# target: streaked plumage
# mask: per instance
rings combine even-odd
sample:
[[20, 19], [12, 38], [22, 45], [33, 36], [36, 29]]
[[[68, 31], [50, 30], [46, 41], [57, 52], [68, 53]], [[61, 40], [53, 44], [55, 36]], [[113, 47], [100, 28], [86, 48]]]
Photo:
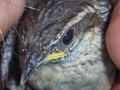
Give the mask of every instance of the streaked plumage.
[[[108, 23], [108, 18], [110, 14], [111, 9], [111, 5], [109, 0], [43, 0], [38, 0], [38, 3], [37, 0], [33, 6], [38, 10], [28, 10], [25, 15], [21, 22], [20, 31], [19, 33], [23, 43], [19, 43], [19, 50], [20, 58], [19, 56], [20, 66], [22, 70], [21, 83], [19, 84], [24, 85], [26, 82], [36, 90], [110, 90], [112, 85], [115, 74], [116, 69], [111, 60], [107, 52], [105, 44], [105, 34]], [[72, 39], [67, 45], [63, 41], [64, 36], [66, 35], [69, 30], [73, 35]], [[23, 44], [25, 47], [24, 49]]]

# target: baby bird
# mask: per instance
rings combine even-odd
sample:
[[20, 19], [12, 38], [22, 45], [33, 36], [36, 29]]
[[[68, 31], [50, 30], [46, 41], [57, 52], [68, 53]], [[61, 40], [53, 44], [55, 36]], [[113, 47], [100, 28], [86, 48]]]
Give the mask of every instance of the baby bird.
[[111, 9], [111, 3], [107, 0], [36, 0], [32, 7], [35, 7], [36, 9], [26, 11], [23, 18], [21, 20], [20, 28], [19, 32], [22, 43], [20, 41], [18, 45], [19, 51], [19, 56], [20, 67], [22, 71], [20, 81], [20, 87], [27, 83], [36, 90], [110, 90], [112, 86], [114, 79], [116, 69], [110, 58], [106, 49], [105, 42], [105, 34]]

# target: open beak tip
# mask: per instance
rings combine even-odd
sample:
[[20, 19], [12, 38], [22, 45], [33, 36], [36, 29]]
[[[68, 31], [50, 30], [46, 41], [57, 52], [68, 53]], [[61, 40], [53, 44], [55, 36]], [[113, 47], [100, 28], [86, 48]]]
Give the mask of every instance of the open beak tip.
[[21, 76], [20, 85], [24, 85], [34, 71], [37, 67], [38, 65], [37, 58], [38, 58], [36, 54], [37, 53], [31, 53], [27, 60], [23, 69], [22, 75]]

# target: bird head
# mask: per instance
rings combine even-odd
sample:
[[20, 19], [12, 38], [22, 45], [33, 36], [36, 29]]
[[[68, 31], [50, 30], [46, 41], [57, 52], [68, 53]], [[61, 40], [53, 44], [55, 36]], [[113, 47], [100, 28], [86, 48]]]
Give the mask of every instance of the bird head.
[[67, 58], [66, 60], [66, 57], [70, 57], [71, 54], [80, 43], [86, 33], [89, 32], [92, 27], [99, 25], [101, 19], [97, 14], [95, 10], [89, 3], [84, 3], [80, 1], [82, 0], [78, 0], [73, 3], [73, 0], [63, 1], [65, 0], [57, 0], [59, 1], [52, 0], [48, 0], [50, 1], [46, 3], [40, 7], [40, 11], [35, 11], [30, 10], [27, 15], [27, 17], [28, 18], [24, 19], [24, 22], [22, 30], [24, 33], [23, 35], [22, 33], [23, 41], [27, 49], [27, 53], [25, 55], [25, 62], [21, 78], [21, 84], [23, 85], [29, 78], [34, 71], [43, 64], [49, 63], [52, 62], [62, 62], [72, 60], [71, 58]]

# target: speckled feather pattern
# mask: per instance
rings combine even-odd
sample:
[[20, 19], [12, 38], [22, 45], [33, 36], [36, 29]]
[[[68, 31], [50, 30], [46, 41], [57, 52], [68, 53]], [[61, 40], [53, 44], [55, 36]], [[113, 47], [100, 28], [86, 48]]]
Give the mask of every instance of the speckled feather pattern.
[[[67, 0], [59, 2], [59, 0], [54, 0], [50, 2], [57, 2], [55, 3], [57, 4], [53, 3], [53, 6], [48, 6], [49, 2], [42, 10], [39, 16], [40, 27], [39, 30], [42, 34], [39, 37], [39, 43], [37, 39], [39, 33], [38, 33], [31, 35], [25, 37], [25, 43], [29, 46], [37, 46], [37, 50], [41, 50], [43, 51], [48, 48], [53, 45], [54, 46], [51, 50], [50, 48], [51, 53], [55, 52], [57, 51], [52, 51], [55, 46], [59, 49], [58, 50], [62, 51], [63, 49], [68, 51], [67, 52], [68, 54], [64, 57], [59, 59], [58, 62], [54, 61], [54, 63], [48, 63], [44, 65], [42, 65], [33, 73], [28, 81], [28, 83], [38, 90], [63, 90], [61, 89], [68, 90], [110, 90], [115, 72], [115, 68], [107, 52], [104, 39], [105, 37], [105, 28], [107, 20], [111, 7], [109, 1], [105, 0], [93, 0], [89, 1], [85, 0], [77, 0], [78, 3], [70, 4], [69, 8], [62, 6], [63, 11], [59, 11], [61, 7], [58, 3], [75, 2], [74, 0]], [[75, 33], [75, 37], [73, 41], [74, 43], [74, 47], [70, 50], [69, 50], [72, 45], [65, 47], [60, 43], [59, 42], [63, 35], [69, 27], [72, 27], [76, 29]], [[27, 25], [27, 28], [29, 28], [27, 32], [30, 33], [32, 29], [33, 30], [35, 29], [37, 33], [37, 31], [38, 24], [36, 23], [37, 24], [30, 28]], [[36, 40], [36, 45], [33, 45], [33, 37], [35, 41]], [[75, 9], [79, 7], [78, 6], [82, 7], [76, 11]], [[88, 25], [92, 25], [90, 27], [86, 28]], [[48, 11], [45, 7], [49, 7]], [[78, 19], [74, 20], [72, 20], [76, 17]], [[75, 21], [79, 19], [80, 19], [77, 23]], [[65, 10], [63, 9], [66, 9], [66, 13], [64, 12]], [[77, 28], [81, 30], [82, 31], [77, 30]], [[80, 13], [80, 16], [77, 14]], [[36, 35], [36, 38], [33, 36]], [[28, 43], [28, 39], [29, 37], [29, 41]], [[76, 5], [76, 7], [73, 6]], [[31, 47], [28, 48], [31, 49]], [[58, 9], [53, 9], [56, 8]], [[55, 14], [58, 13], [60, 14]], [[66, 18], [69, 17], [68, 19]], [[53, 22], [55, 21], [56, 23]]]
[[[111, 5], [109, 1], [110, 0], [46, 0], [44, 1], [40, 0], [36, 0], [32, 5], [33, 1], [28, 0], [28, 5], [32, 6], [33, 7], [38, 9], [36, 10], [28, 10], [25, 17], [21, 23], [20, 32], [19, 32], [21, 39], [23, 42], [26, 48], [22, 48], [24, 47], [19, 43], [19, 50], [20, 58], [19, 56], [21, 70], [24, 67], [26, 60], [32, 51], [34, 51], [41, 56], [42, 56], [47, 53], [49, 54], [64, 51], [68, 52], [67, 53], [67, 55], [57, 60], [40, 65], [32, 74], [28, 80], [27, 83], [36, 90], [110, 90], [110, 89], [112, 85], [116, 69], [111, 60], [106, 49], [105, 42], [105, 35], [108, 19], [111, 9]], [[62, 42], [62, 38], [63, 36], [70, 28], [74, 30], [74, 37], [70, 45], [65, 46]], [[25, 51], [23, 50], [27, 50], [27, 52]]]
[[10, 29], [10, 30], [7, 36], [6, 37], [5, 42], [3, 42], [3, 48], [4, 46], [3, 50], [2, 57], [1, 61], [2, 59], [1, 64], [1, 69], [3, 84], [4, 84], [8, 78], [9, 66], [9, 64], [12, 58], [13, 54], [14, 45], [15, 43], [14, 44], [16, 36], [15, 29], [16, 31], [16, 25], [14, 25], [14, 27]]

